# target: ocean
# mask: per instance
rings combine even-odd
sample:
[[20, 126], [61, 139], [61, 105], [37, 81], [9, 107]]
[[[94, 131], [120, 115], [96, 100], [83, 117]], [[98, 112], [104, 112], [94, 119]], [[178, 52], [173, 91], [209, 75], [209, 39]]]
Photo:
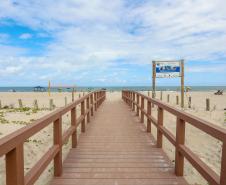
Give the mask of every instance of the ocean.
[[[148, 86], [120, 86], [94, 87], [87, 87], [83, 86], [85, 87], [76, 87], [76, 91], [91, 91], [101, 89], [105, 89], [108, 91], [120, 91], [124, 89], [134, 90], [139, 91], [151, 91], [152, 87]], [[222, 90], [226, 91], [226, 86], [190, 86], [191, 91], [211, 91]], [[0, 87], [0, 92], [10, 92], [14, 91], [17, 92], [33, 92], [35, 88], [31, 87]], [[178, 86], [160, 86], [155, 89], [158, 91], [180, 91], [180, 87]], [[63, 92], [71, 92], [72, 90], [73, 89], [67, 88], [60, 88], [62, 89], [56, 88], [51, 88], [51, 92], [56, 92], [60, 91]], [[48, 88], [49, 87], [44, 87], [47, 92]]]

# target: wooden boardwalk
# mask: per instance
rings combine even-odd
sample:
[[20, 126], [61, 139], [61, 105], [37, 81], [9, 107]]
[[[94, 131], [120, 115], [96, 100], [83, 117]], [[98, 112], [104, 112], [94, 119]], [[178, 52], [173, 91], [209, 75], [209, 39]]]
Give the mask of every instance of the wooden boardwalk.
[[80, 185], [147, 185], [159, 184], [176, 185], [176, 184], [183, 185], [187, 184], [183, 177], [176, 177], [174, 171], [174, 167], [171, 162], [165, 154], [162, 149], [156, 147], [156, 144], [150, 133], [146, 133], [146, 128], [140, 122], [135, 115], [122, 100], [115, 101], [111, 101], [107, 99], [99, 109], [88, 125], [87, 124], [86, 132], [81, 134], [78, 140], [78, 144], [77, 148], [72, 149], [63, 164], [63, 174], [59, 177], [55, 177], [51, 183], [51, 185], [67, 185], [71, 184]]

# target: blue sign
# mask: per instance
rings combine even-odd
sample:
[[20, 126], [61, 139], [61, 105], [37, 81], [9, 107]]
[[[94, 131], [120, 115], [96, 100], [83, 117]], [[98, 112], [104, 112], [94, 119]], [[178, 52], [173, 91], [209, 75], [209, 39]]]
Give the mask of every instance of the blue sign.
[[181, 63], [179, 62], [156, 62], [156, 77], [159, 78], [167, 78], [180, 77], [181, 73]]

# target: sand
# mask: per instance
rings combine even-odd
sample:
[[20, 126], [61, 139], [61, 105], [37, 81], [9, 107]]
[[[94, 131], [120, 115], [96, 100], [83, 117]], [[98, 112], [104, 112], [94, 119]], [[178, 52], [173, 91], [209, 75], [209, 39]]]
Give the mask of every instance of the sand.
[[[54, 104], [57, 108], [65, 106], [65, 97], [67, 97], [67, 103], [71, 103], [71, 93], [52, 93], [50, 98], [47, 93], [10, 93], [0, 93], [0, 98], [2, 107], [7, 105], [15, 108], [19, 107], [18, 103], [18, 99], [22, 99], [23, 106], [29, 107], [33, 107], [34, 100], [37, 99], [40, 110], [36, 112], [32, 110], [22, 112], [16, 111], [13, 109], [1, 109], [0, 122], [0, 138], [20, 128], [25, 126], [35, 120], [51, 112], [49, 109], [49, 99], [53, 99]], [[226, 108], [226, 95], [220, 96], [213, 95], [213, 92], [191, 92], [186, 94], [186, 102], [185, 111], [209, 121], [223, 128], [226, 128], [225, 120], [226, 116], [223, 109]], [[213, 169], [219, 174], [221, 157], [221, 143], [215, 139], [207, 135], [201, 131], [187, 124], [186, 127], [186, 145]], [[25, 158], [25, 173], [36, 163], [52, 144], [52, 132], [53, 132], [51, 123], [50, 125], [31, 138], [24, 144]], [[190, 184], [208, 184], [186, 161], [185, 168], [185, 177]], [[164, 113], [164, 125], [175, 135], [176, 118], [168, 113]], [[46, 170], [46, 171], [35, 184], [40, 185], [47, 185], [53, 173], [53, 168], [51, 163]], [[176, 95], [180, 94], [176, 92], [163, 92], [163, 101], [167, 103], [167, 94], [170, 94], [170, 104], [176, 107], [181, 108], [176, 103]], [[164, 149], [172, 161], [174, 160], [174, 147], [164, 138]], [[0, 160], [0, 184], [5, 185], [5, 167], [4, 156]], [[121, 97], [121, 92], [114, 92], [112, 93], [107, 93], [107, 101], [118, 101]], [[63, 116], [63, 131], [70, 126], [70, 113]], [[205, 109], [206, 98], [210, 98], [211, 110], [207, 112]], [[70, 147], [70, 142], [64, 146], [63, 154], [65, 159]], [[192, 98], [192, 105], [189, 110], [187, 100], [190, 95]], [[152, 125], [152, 132], [155, 137], [156, 135], [156, 129]], [[156, 118], [156, 108], [154, 108], [153, 113]], [[157, 92], [157, 98], [160, 98], [160, 92]], [[75, 98], [78, 98], [79, 93], [76, 93]], [[80, 110], [78, 108], [78, 115]], [[146, 94], [148, 92], [142, 92]]]

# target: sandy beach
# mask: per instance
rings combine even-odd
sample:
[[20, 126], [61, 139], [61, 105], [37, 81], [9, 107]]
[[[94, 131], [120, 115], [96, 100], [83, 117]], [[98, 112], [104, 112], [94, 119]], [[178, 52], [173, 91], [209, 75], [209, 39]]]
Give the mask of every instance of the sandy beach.
[[[2, 109], [0, 111], [0, 138], [1, 138], [10, 133], [29, 124], [54, 110], [49, 110], [49, 100], [52, 99], [56, 109], [65, 106], [65, 103], [69, 103], [72, 101], [71, 93], [52, 93], [50, 98], [47, 93], [10, 93], [0, 93], [0, 97]], [[224, 108], [226, 108], [226, 95], [217, 96], [212, 92], [188, 92], [186, 96], [185, 106], [184, 110], [189, 113], [209, 121], [223, 128], [226, 128], [225, 120], [226, 118]], [[220, 142], [195, 128], [187, 124], [186, 127], [186, 145], [202, 159], [207, 164], [219, 174], [221, 159], [221, 144]], [[50, 125], [37, 134], [26, 141], [24, 145], [25, 159], [25, 173], [36, 163], [52, 144], [53, 132], [52, 123]], [[190, 184], [208, 184], [186, 161], [185, 168], [185, 177]], [[175, 136], [176, 118], [168, 113], [164, 113], [164, 124]], [[52, 163], [46, 170], [35, 184], [40, 185], [47, 185], [52, 176], [53, 172]], [[176, 96], [180, 94], [177, 92], [163, 92], [163, 101], [167, 103], [167, 96], [170, 95], [170, 99], [169, 104], [179, 108], [181, 107], [176, 104]], [[174, 147], [164, 138], [164, 149], [168, 155], [171, 161], [174, 161]], [[5, 185], [5, 175], [4, 156], [0, 160], [0, 184]], [[121, 92], [107, 92], [107, 101], [119, 101], [121, 98]], [[70, 126], [70, 113], [66, 113], [63, 118], [63, 131]], [[64, 146], [63, 154], [64, 158], [65, 158], [69, 150], [70, 142]], [[205, 111], [206, 102], [206, 98], [210, 98], [210, 111]], [[22, 99], [23, 107], [29, 107], [20, 112], [18, 99]], [[35, 99], [37, 100], [39, 109], [35, 110], [33, 104]], [[188, 97], [192, 97], [191, 108], [188, 108]], [[84, 94], [78, 92], [74, 95], [76, 99]], [[152, 126], [152, 133], [156, 138], [156, 130], [154, 126]], [[155, 107], [153, 109], [153, 113], [155, 117], [157, 112]], [[160, 92], [157, 92], [157, 99], [160, 99]], [[65, 102], [65, 96], [68, 101]], [[149, 92], [141, 92], [145, 94]], [[78, 113], [80, 111], [78, 107]]]

